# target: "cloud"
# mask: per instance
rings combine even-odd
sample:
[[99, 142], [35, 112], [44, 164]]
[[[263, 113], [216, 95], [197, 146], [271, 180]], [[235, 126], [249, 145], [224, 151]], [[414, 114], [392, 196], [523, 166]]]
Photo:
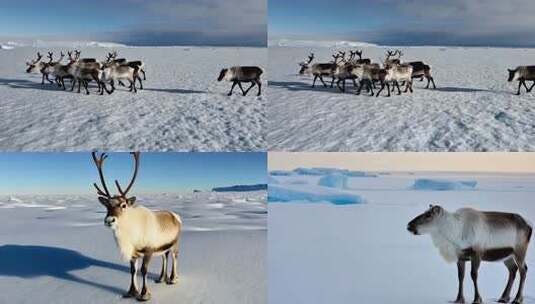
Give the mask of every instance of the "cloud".
[[267, 7], [266, 0], [163, 0], [144, 1], [140, 0], [126, 0], [141, 7], [153, 18], [148, 18], [149, 22], [142, 20], [132, 28], [108, 33], [113, 39], [122, 42], [135, 42], [139, 39], [139, 43], [155, 43], [160, 39], [165, 45], [178, 41], [182, 44], [201, 44], [206, 43], [216, 45], [266, 45], [267, 35]]
[[449, 0], [382, 0], [381, 3], [390, 6], [402, 16], [401, 21], [392, 26], [382, 29], [375, 33], [366, 33], [375, 40], [382, 40], [392, 42], [404, 40], [417, 41], [426, 41], [434, 43], [452, 44], [475, 45], [535, 45], [535, 35], [531, 32], [535, 26], [535, 2], [531, 0], [471, 0], [467, 1]]

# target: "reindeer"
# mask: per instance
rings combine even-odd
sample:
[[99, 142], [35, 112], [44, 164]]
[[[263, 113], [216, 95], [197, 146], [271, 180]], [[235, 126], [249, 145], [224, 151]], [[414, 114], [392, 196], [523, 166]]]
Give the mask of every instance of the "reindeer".
[[398, 90], [398, 95], [401, 95], [401, 91], [399, 85], [400, 82], [404, 83], [406, 87], [404, 92], [406, 93], [409, 89], [411, 93], [413, 92], [412, 85], [413, 67], [408, 64], [392, 64], [385, 68], [386, 73], [381, 80], [381, 88], [377, 93], [376, 97], [379, 97], [379, 95], [386, 85], [387, 86], [388, 96], [389, 97], [391, 96], [389, 84], [391, 82]]
[[[109, 54], [113, 55], [112, 56], [113, 62], [127, 65], [133, 68], [137, 68], [143, 75], [143, 80], [146, 80], [146, 77], [145, 66], [143, 62], [139, 60], [135, 61], [128, 61], [124, 58], [117, 59], [117, 55], [118, 56], [116, 51], [113, 52]], [[140, 89], [143, 89], [142, 83], [140, 77], [139, 79], [140, 85]]]
[[[106, 207], [107, 213], [104, 221], [105, 225], [113, 230], [115, 240], [123, 259], [130, 261], [131, 277], [130, 288], [124, 297], [134, 297], [140, 301], [146, 301], [150, 299], [151, 295], [147, 285], [148, 264], [153, 256], [162, 255], [162, 266], [160, 275], [157, 283], [164, 282], [174, 285], [177, 281], [177, 256], [179, 252], [179, 242], [182, 229], [182, 222], [179, 215], [170, 211], [152, 211], [142, 206], [136, 204], [136, 197], [126, 197], [137, 177], [140, 156], [139, 152], [132, 153], [135, 162], [133, 176], [127, 187], [123, 190], [116, 179], [115, 184], [119, 194], [112, 196], [107, 188], [103, 172], [103, 165], [107, 155], [103, 153], [98, 157], [94, 151], [92, 156], [100, 178], [102, 189], [95, 183], [93, 184], [97, 192], [99, 202]], [[142, 259], [141, 273], [143, 278], [143, 286], [140, 294], [136, 286], [137, 259]], [[171, 273], [168, 277], [167, 264], [169, 254], [172, 260]]]
[[[27, 73], [41, 73], [41, 70], [45, 67], [46, 63], [42, 62], [41, 61], [41, 60], [43, 57], [41, 53], [39, 52], [37, 52], [37, 59], [36, 59], [31, 62], [26, 62], [26, 64], [28, 67], [26, 70]], [[42, 83], [43, 85], [44, 83], [44, 78]]]
[[[520, 95], [520, 90], [522, 85], [523, 85], [528, 93], [532, 90], [535, 85], [535, 66], [519, 66], [513, 70], [512, 69], [508, 69], [509, 75], [508, 82], [517, 81], [519, 81], [518, 88], [516, 95]], [[528, 90], [528, 88], [526, 84], [526, 81], [534, 81], [532, 85]]]
[[45, 83], [45, 78], [49, 83], [53, 83], [54, 82], [49, 79], [49, 75], [43, 70], [53, 61], [53, 55], [50, 51], [47, 56], [49, 60], [50, 61], [46, 63], [41, 61], [42, 57], [42, 56], [39, 52], [37, 53], [38, 57], [35, 61], [31, 62], [33, 63], [28, 62], [26, 63], [28, 67], [26, 71], [28, 73], [40, 73], [42, 76], [42, 80], [41, 84], [44, 85]]
[[522, 303], [523, 299], [522, 294], [527, 273], [526, 254], [532, 232], [532, 226], [520, 215], [511, 213], [478, 211], [470, 208], [463, 208], [451, 213], [437, 205], [430, 205], [429, 209], [409, 222], [407, 227], [408, 231], [416, 235], [429, 234], [442, 257], [448, 262], [457, 262], [459, 284], [458, 293], [455, 303], [464, 303], [463, 284], [466, 261], [471, 261], [471, 275], [474, 285], [475, 293], [473, 303], [483, 303], [479, 291], [477, 281], [479, 268], [481, 261], [488, 261], [492, 262], [503, 261], [509, 272], [507, 284], [498, 302], [507, 303], [510, 299], [510, 294], [517, 270], [520, 274], [520, 282], [516, 296], [512, 303]]
[[379, 82], [383, 83], [385, 79], [386, 75], [386, 70], [380, 68], [379, 64], [369, 64], [371, 65], [363, 64], [358, 64], [353, 67], [351, 72], [356, 77], [360, 79], [360, 84], [356, 93], [358, 95], [360, 95], [362, 88], [366, 87], [367, 91], [371, 93], [370, 97], [374, 95], [373, 88], [375, 82]]
[[[107, 63], [102, 66], [101, 72], [99, 76], [102, 87], [102, 90], [100, 90], [100, 94], [103, 95], [105, 90], [108, 94], [112, 94], [115, 90], [115, 81], [128, 80], [130, 83], [130, 92], [138, 93], [135, 84], [136, 79], [138, 79], [142, 88], [142, 83], [140, 78], [138, 74], [138, 68], [120, 64], [116, 63]], [[111, 86], [111, 91], [108, 90], [106, 86], [106, 82], [109, 82]]]
[[[253, 88], [255, 84], [258, 86], [258, 91], [257, 96], [261, 96], [261, 82], [260, 77], [263, 73], [263, 70], [261, 68], [254, 66], [234, 66], [234, 67], [222, 69], [219, 76], [217, 80], [222, 81], [223, 80], [233, 82], [230, 92], [226, 95], [231, 96], [235, 86], [238, 85], [242, 92], [243, 96], [246, 96], [249, 90]], [[244, 91], [241, 82], [250, 82], [251, 86], [246, 90]]]
[[306, 68], [308, 68], [310, 64], [313, 60], [315, 57], [314, 58], [314, 53], [310, 53], [307, 59], [307, 60], [304, 61], [299, 63], [300, 68], [301, 67], [299, 71], [299, 74], [302, 75], [304, 74]]
[[72, 52], [68, 52], [70, 62], [69, 65], [68, 72], [73, 78], [71, 90], [73, 92], [76, 82], [78, 82], [78, 93], [80, 93], [81, 84], [83, 85], [86, 91], [86, 94], [89, 95], [88, 82], [93, 81], [97, 82], [98, 89], [98, 93], [102, 93], [102, 84], [100, 80], [101, 74], [102, 63], [96, 61], [91, 58], [79, 59], [81, 52], [77, 50], [74, 50], [75, 55], [73, 57]]
[[413, 62], [407, 62], [407, 64], [412, 66], [413, 67], [413, 71], [412, 78], [419, 78], [422, 82], [424, 77], [427, 79], [427, 84], [425, 88], [428, 89], [431, 82], [433, 84], [433, 88], [436, 89], [436, 85], [435, 84], [434, 79], [431, 74], [431, 66], [430, 66], [426, 64], [421, 61], [415, 61]]
[[61, 82], [60, 78], [56, 74], [56, 69], [61, 66], [61, 62], [62, 62], [65, 55], [63, 52], [60, 52], [60, 57], [57, 61], [53, 61], [53, 54], [52, 52], [48, 52], [48, 57], [50, 61], [42, 68], [41, 73], [47, 77], [47, 79], [49, 75], [54, 75], [57, 85], [61, 87]]

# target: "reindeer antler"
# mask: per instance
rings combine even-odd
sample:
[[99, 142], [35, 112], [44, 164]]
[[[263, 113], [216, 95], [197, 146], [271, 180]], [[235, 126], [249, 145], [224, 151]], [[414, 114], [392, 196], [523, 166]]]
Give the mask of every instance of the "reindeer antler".
[[139, 167], [140, 152], [130, 152], [133, 156], [134, 160], [134, 172], [132, 178], [125, 191], [123, 191], [118, 181], [116, 179], [115, 182], [116, 186], [120, 194], [123, 198], [126, 198], [127, 193], [129, 192], [134, 183], [136, 179]]
[[53, 60], [53, 52], [48, 52], [48, 56], [46, 57], [48, 57], [50, 61], [48, 62], [52, 62]]
[[102, 152], [98, 158], [97, 156], [97, 152], [92, 152], [92, 157], [99, 174], [102, 186], [104, 190], [104, 191], [101, 190], [96, 183], [93, 183], [93, 184], [97, 191], [98, 195], [104, 196], [110, 198], [111, 198], [111, 196], [107, 188], [103, 172], [103, 165], [104, 161], [107, 157], [107, 154], [103, 153]]

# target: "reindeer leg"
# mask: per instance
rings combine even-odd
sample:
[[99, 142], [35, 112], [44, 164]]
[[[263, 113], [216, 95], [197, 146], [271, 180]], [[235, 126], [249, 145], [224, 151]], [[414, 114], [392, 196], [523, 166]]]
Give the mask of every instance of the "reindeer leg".
[[363, 80], [361, 80], [363, 79], [359, 80], [359, 85], [356, 92], [355, 91], [356, 95], [360, 95], [362, 88], [363, 84]]
[[81, 84], [83, 80], [82, 79], [78, 79], [78, 93], [80, 93]]
[[532, 85], [527, 92], [531, 92], [531, 91], [535, 85], [535, 80]]
[[509, 275], [506, 287], [502, 294], [500, 298], [497, 302], [502, 303], [508, 303], [510, 299], [510, 295], [511, 289], [515, 279], [518, 268], [514, 260], [514, 258], [510, 258], [506, 260], [505, 259], [504, 263], [506, 267], [507, 267], [509, 271]]
[[458, 260], [457, 264], [458, 272], [458, 280], [459, 284], [458, 289], [458, 293], [456, 299], [453, 303], [465, 303], [463, 288], [464, 277], [465, 273], [465, 261]]
[[45, 75], [46, 74], [42, 73], [42, 83], [40, 84], [44, 85]]
[[333, 75], [330, 87], [333, 88], [334, 86], [335, 77]]
[[318, 78], [318, 75], [315, 75], [313, 81], [312, 88], [316, 87], [315, 86], [316, 79]]
[[143, 80], [146, 80], [146, 74], [144, 70], [143, 69], [139, 70], [143, 73]]
[[324, 86], [325, 87], [327, 87], [327, 85], [324, 81], [321, 74], [320, 76], [319, 74], [319, 78], [322, 83]]
[[141, 78], [138, 76], [136, 77], [140, 84], [140, 90], [143, 90], [143, 84]]
[[518, 86], [518, 90], [516, 94], [516, 95], [520, 95], [520, 91], [523, 81], [524, 80], [520, 80]]
[[379, 91], [377, 92], [376, 97], [379, 97], [380, 93], [382, 92], [385, 87], [385, 82], [381, 82], [381, 87]]
[[256, 84], [254, 80], [250, 82], [252, 83], [251, 84], [249, 88], [245, 91], [245, 95], [249, 93], [247, 92], [251, 91], [249, 90], [252, 89], [255, 85]]
[[238, 83], [237, 81], [233, 81], [233, 82], [230, 92], [226, 95], [231, 96], [234, 88]]
[[515, 251], [514, 258], [520, 274], [520, 281], [517, 293], [512, 303], [517, 304], [519, 304], [523, 302], [523, 290], [527, 272], [528, 268], [525, 262], [526, 248], [523, 248], [519, 250], [518, 249], [516, 253]]
[[162, 255], [162, 266], [161, 273], [159, 277], [155, 282], [158, 283], [166, 282], [168, 281], [167, 268], [167, 264], [169, 252], [168, 250], [166, 253]]
[[51, 84], [55, 83], [49, 79], [49, 74], [46, 74], [46, 80]]
[[175, 284], [178, 282], [177, 265], [178, 248], [178, 244], [177, 242], [171, 250], [171, 257], [172, 261], [171, 270], [171, 274], [168, 281], [167, 280], [167, 284]]
[[258, 87], [258, 91], [257, 96], [261, 96], [261, 89], [262, 85], [260, 80], [259, 79], [255, 79], [255, 81]]
[[375, 84], [374, 81], [370, 80], [368, 82], [368, 86], [371, 94], [370, 95], [370, 96], [374, 96], [374, 92], [373, 89], [375, 88]]
[[481, 258], [478, 253], [475, 253], [471, 258], [471, 276], [474, 286], [474, 293], [475, 291], [474, 297], [473, 304], [478, 304], [482, 303], [482, 299], [480, 295], [477, 281], [478, 277], [478, 270], [481, 262]]
[[152, 254], [150, 253], [146, 253], [143, 258], [141, 269], [141, 271], [143, 279], [143, 286], [140, 294], [137, 298], [138, 301], [146, 301], [150, 300], [151, 296], [151, 294], [149, 290], [148, 291], [147, 283], [148, 265], [152, 256]]
[[130, 262], [131, 283], [130, 287], [128, 291], [125, 295], [123, 296], [127, 298], [134, 297], [138, 297], [139, 293], [136, 286], [136, 265], [137, 259], [133, 258]]
[[238, 85], [241, 91], [242, 91], [242, 95], [245, 96], [246, 96], [247, 92], [245, 91], [244, 90], [242, 86], [241, 81], [238, 81]]
[[401, 92], [400, 87], [398, 81], [396, 81], [394, 82], [398, 90], [398, 94], [396, 95], [401, 95]]
[[84, 87], [86, 91], [86, 95], [90, 95], [90, 93], [88, 89], [88, 81], [84, 80]]

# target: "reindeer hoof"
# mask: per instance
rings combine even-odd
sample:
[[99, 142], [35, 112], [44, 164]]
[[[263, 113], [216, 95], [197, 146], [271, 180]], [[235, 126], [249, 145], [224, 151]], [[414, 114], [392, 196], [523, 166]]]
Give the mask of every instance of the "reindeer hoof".
[[499, 303], [509, 303], [510, 299], [511, 298], [500, 298], [500, 299], [496, 301]]
[[522, 304], [523, 302], [523, 298], [521, 298], [513, 300], [514, 301], [510, 303], [514, 304]]
[[166, 280], [166, 284], [170, 285], [174, 285], [174, 284], [178, 283], [179, 279], [178, 281], [178, 278], [172, 278], [174, 279], [170, 279]]
[[139, 292], [135, 289], [130, 289], [127, 293], [122, 296], [125, 298], [137, 298], [139, 296]]
[[150, 292], [145, 292], [147, 293], [141, 294], [137, 297], [135, 298], [139, 301], [147, 301], [151, 299], [151, 295]]

